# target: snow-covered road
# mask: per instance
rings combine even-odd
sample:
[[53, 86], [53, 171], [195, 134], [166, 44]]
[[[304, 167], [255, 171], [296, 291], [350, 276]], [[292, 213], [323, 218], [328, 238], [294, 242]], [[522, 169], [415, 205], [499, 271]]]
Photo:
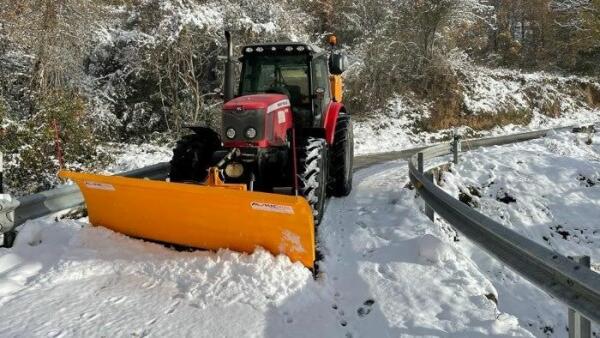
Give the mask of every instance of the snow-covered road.
[[355, 178], [355, 189], [349, 198], [331, 200], [323, 223], [320, 228], [320, 238], [324, 259], [321, 278], [313, 280], [311, 273], [299, 264], [291, 264], [285, 256], [274, 257], [261, 249], [249, 256], [224, 250], [216, 253], [198, 251], [178, 252], [159, 245], [129, 238], [102, 228], [93, 228], [83, 222], [40, 220], [27, 222], [13, 249], [0, 249], [0, 304], [3, 319], [0, 323], [0, 336], [20, 337], [63, 336], [181, 336], [351, 337], [446, 336], [474, 337], [515, 335], [532, 336], [512, 315], [499, 313], [491, 298], [497, 297], [495, 288], [453, 241], [453, 230], [432, 223], [418, 211], [414, 191], [404, 188], [408, 180], [406, 162], [398, 161], [359, 171]]

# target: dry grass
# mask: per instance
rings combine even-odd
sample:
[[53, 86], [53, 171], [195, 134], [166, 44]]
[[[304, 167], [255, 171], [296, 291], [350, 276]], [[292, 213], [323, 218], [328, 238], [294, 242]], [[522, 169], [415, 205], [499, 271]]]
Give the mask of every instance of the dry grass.
[[581, 85], [581, 90], [584, 97], [588, 105], [592, 107], [600, 108], [600, 88], [589, 83], [585, 83]]
[[438, 112], [434, 112], [431, 117], [423, 121], [423, 129], [426, 131], [436, 131], [442, 129], [449, 129], [462, 126], [467, 126], [477, 131], [492, 129], [497, 126], [501, 126], [510, 124], [521, 125], [526, 125], [530, 123], [533, 115], [530, 110], [509, 110], [496, 113], [489, 113], [474, 115], [461, 115], [461, 113], [445, 114], [443, 115]]
[[[422, 122], [422, 126], [425, 131], [437, 131], [443, 129], [449, 129], [462, 126], [467, 126], [477, 131], [491, 129], [497, 126], [501, 126], [509, 124], [524, 125], [530, 123], [533, 115], [531, 110], [524, 110], [501, 108], [495, 113], [465, 114], [463, 99], [460, 91], [457, 87], [455, 90], [447, 91], [448, 95], [442, 96], [434, 103], [430, 117]], [[551, 111], [555, 111], [560, 109], [560, 104], [552, 106]]]
[[557, 100], [546, 100], [541, 103], [540, 111], [545, 115], [553, 118], [557, 118], [561, 116], [561, 105], [559, 101]]

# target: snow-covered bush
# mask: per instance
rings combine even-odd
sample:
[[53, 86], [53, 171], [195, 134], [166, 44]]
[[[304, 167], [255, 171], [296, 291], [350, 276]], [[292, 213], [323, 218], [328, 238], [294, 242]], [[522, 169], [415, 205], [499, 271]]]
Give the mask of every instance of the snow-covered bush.
[[0, 151], [5, 153], [7, 164], [7, 170], [6, 181], [9, 187], [9, 191], [19, 194], [32, 193], [52, 187], [58, 182], [56, 174], [60, 168], [59, 157], [63, 157], [66, 168], [75, 170], [86, 169], [92, 169], [103, 165], [105, 156], [96, 151], [96, 137], [92, 134], [90, 126], [93, 122], [88, 120], [85, 111], [85, 102], [83, 98], [75, 93], [63, 92], [52, 92], [37, 101], [37, 110], [29, 119], [16, 121], [7, 124], [2, 130], [2, 137], [0, 141]]
[[217, 58], [224, 53], [224, 29], [232, 31], [237, 46], [252, 42], [263, 41], [310, 40], [309, 32], [313, 18], [286, 0], [275, 4], [258, 0], [239, 2], [232, 1], [214, 2], [201, 2], [181, 0], [151, 0], [131, 5], [125, 17], [112, 28], [103, 30], [97, 37], [98, 42], [87, 58], [87, 72], [94, 82], [92, 96], [96, 100], [97, 106], [95, 115], [104, 122], [98, 126], [105, 130], [116, 127], [120, 139], [138, 138], [154, 132], [181, 132], [183, 124], [200, 123], [217, 129], [220, 122], [218, 116], [220, 100], [214, 96], [214, 89], [221, 86], [224, 66]]

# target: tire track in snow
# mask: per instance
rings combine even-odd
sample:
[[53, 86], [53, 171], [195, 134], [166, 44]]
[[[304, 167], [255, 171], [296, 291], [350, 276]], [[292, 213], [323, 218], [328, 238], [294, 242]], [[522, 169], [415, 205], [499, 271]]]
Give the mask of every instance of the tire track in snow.
[[[319, 229], [319, 236], [325, 247], [324, 251], [323, 272], [330, 291], [331, 308], [335, 312], [340, 326], [348, 329], [344, 336], [349, 337], [364, 335], [359, 319], [363, 319], [371, 314], [375, 302], [366, 290], [353, 290], [347, 286], [345, 282], [356, 279], [356, 269], [348, 269], [353, 263], [355, 257], [361, 255], [352, 248], [351, 237], [356, 226], [369, 232], [369, 236], [373, 237], [381, 235], [375, 230], [377, 225], [361, 220], [362, 216], [370, 213], [360, 202], [360, 195], [364, 194], [365, 186], [370, 189], [378, 185], [376, 176], [388, 170], [398, 171], [398, 167], [406, 167], [405, 163], [392, 162], [382, 165], [372, 166], [354, 173], [354, 188], [351, 194], [345, 198], [332, 198], [329, 202], [324, 220]], [[398, 182], [404, 182], [408, 181], [407, 170], [399, 170]], [[380, 186], [379, 190], [385, 191], [386, 187]]]

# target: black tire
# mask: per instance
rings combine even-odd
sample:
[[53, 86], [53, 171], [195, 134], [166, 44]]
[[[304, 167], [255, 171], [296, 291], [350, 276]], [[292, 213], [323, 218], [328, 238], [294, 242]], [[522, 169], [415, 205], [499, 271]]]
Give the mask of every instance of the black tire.
[[298, 153], [298, 171], [300, 192], [307, 200], [313, 211], [314, 221], [315, 225], [319, 224], [324, 214], [327, 186], [328, 161], [327, 144], [325, 140], [321, 138], [317, 138], [309, 137], [301, 143]]
[[330, 181], [328, 187], [328, 194], [337, 197], [341, 197], [348, 196], [352, 189], [354, 148], [353, 131], [351, 119], [349, 115], [339, 115], [337, 123], [334, 138], [334, 142], [331, 149], [330, 170]]
[[171, 182], [197, 183], [201, 183], [205, 181], [207, 177], [209, 168], [212, 164], [213, 153], [221, 148], [221, 142], [218, 135], [213, 131], [208, 129], [199, 133], [184, 136], [181, 140], [178, 141], [174, 150], [172, 159], [170, 162], [170, 172], [169, 177]]

